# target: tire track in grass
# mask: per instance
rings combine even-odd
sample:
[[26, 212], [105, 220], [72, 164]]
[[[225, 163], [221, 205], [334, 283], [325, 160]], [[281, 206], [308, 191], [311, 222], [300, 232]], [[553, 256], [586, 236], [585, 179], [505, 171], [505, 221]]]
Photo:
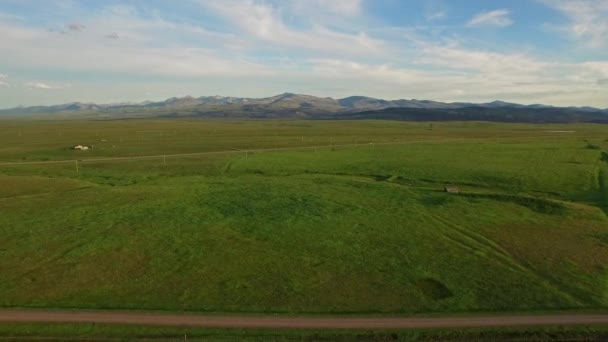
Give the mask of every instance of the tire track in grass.
[[[513, 271], [531, 272], [528, 269], [516, 261], [510, 253], [497, 243], [481, 234], [469, 230], [440, 217], [436, 215], [428, 214], [424, 213], [425, 216], [456, 233], [456, 237], [445, 235], [445, 238], [472, 252], [481, 251], [491, 254], [500, 260], [504, 266]], [[419, 189], [422, 187], [411, 187], [396, 183], [384, 182], [387, 184], [401, 188], [415, 188]]]
[[461, 238], [469, 242], [474, 249], [482, 251], [493, 256], [503, 263], [503, 265], [513, 271], [526, 271], [526, 268], [519, 264], [513, 261], [513, 257], [505, 250], [493, 241], [477, 233], [468, 230], [456, 224], [450, 222], [436, 215], [432, 215], [433, 219], [457, 234]]
[[[25, 278], [37, 273], [42, 269], [46, 269], [55, 264], [57, 261], [62, 260], [71, 253], [91, 243], [90, 237], [86, 235], [72, 241], [64, 248], [52, 254], [48, 255], [41, 259], [34, 265], [26, 269], [22, 269], [18, 272], [15, 273], [13, 279], [17, 280]], [[55, 192], [51, 192], [29, 195], [15, 196], [18, 197], [32, 197], [46, 195], [56, 195], [60, 196], [66, 193], [95, 189], [95, 185], [89, 187], [85, 187]], [[96, 232], [101, 236], [106, 236], [114, 227], [110, 226]], [[36, 229], [37, 233], [45, 232], [53, 230], [55, 226], [50, 226], [44, 229]], [[29, 233], [33, 233], [31, 229]], [[5, 198], [0, 198], [1, 200]]]
[[[498, 243], [482, 234], [469, 230], [440, 217], [419, 211], [420, 214], [435, 222], [449, 229], [453, 234], [442, 234], [443, 238], [465, 250], [472, 253], [478, 253], [483, 256], [488, 257], [492, 257], [507, 269], [515, 273], [522, 273], [527, 275], [536, 280], [545, 287], [557, 295], [559, 295], [572, 304], [579, 305], [584, 305], [584, 302], [555, 285], [548, 279], [539, 274], [529, 267], [525, 266]], [[355, 175], [324, 173], [311, 173], [313, 174], [343, 177], [356, 177], [361, 181], [372, 183], [380, 183], [389, 186], [409, 190], [413, 188], [428, 190], [431, 188], [411, 186], [385, 181], [378, 181], [374, 175]]]
[[597, 173], [597, 178], [599, 198], [598, 198], [601, 209], [608, 215], [608, 185], [606, 184], [606, 180], [608, 177], [608, 173], [601, 164]]
[[493, 257], [509, 270], [518, 273], [522, 273], [528, 275], [533, 279], [537, 279], [545, 288], [562, 297], [572, 304], [577, 305], [584, 305], [584, 302], [580, 300], [571, 294], [564, 291], [554, 284], [548, 279], [539, 274], [529, 267], [527, 267], [520, 262], [506, 250], [494, 241], [479, 233], [474, 232], [446, 220], [436, 215], [429, 215], [430, 217], [457, 234], [460, 238], [464, 238], [464, 242], [460, 242], [466, 245], [466, 241], [470, 243], [470, 247], [477, 251], [480, 250], [487, 253], [486, 257]]
[[484, 238], [483, 240], [476, 238], [473, 234], [467, 233], [465, 229], [450, 223], [436, 215], [425, 213], [419, 211], [420, 214], [426, 217], [429, 221], [434, 222], [443, 227], [447, 228], [447, 232], [442, 232], [442, 237], [445, 239], [469, 252], [485, 257], [492, 256], [502, 264], [505, 267], [509, 270], [515, 272], [528, 272], [527, 269], [513, 260], [509, 253], [500, 247], [496, 248], [497, 244], [484, 242], [490, 239]]
[[93, 188], [93, 186], [86, 186], [88, 187], [83, 187], [66, 190], [60, 191], [50, 191], [38, 193], [27, 194], [15, 195], [0, 197], [0, 200], [14, 199], [19, 198], [29, 198], [39, 196], [54, 194], [61, 194], [70, 192], [74, 192]]
[[[608, 217], [608, 185], [606, 180], [608, 179], [608, 174], [606, 166], [608, 166], [608, 152], [602, 151], [600, 155], [600, 164], [599, 169], [597, 175], [597, 180], [598, 186], [600, 207]], [[608, 269], [604, 275], [604, 290], [603, 299], [604, 303], [608, 303]]]
[[222, 168], [222, 174], [230, 174], [231, 169], [234, 162], [234, 160], [230, 159]]
[[607, 218], [608, 216], [608, 153], [604, 151], [600, 151], [597, 166], [594, 173], [592, 188], [586, 194], [586, 199], [588, 204], [600, 209], [604, 213]]
[[[493, 240], [479, 233], [474, 232], [460, 226], [438, 216], [427, 213], [418, 212], [427, 217], [430, 221], [434, 221], [447, 228], [456, 234], [452, 235], [443, 234], [444, 238], [466, 250], [472, 252], [481, 251], [482, 255], [490, 255], [496, 258], [504, 266], [508, 269], [514, 272], [524, 272], [536, 278], [543, 280], [543, 283], [547, 283], [547, 280], [519, 262], [505, 249]], [[388, 182], [384, 181], [383, 184], [399, 188], [403, 188], [408, 190], [413, 188], [418, 189], [424, 189], [428, 190], [428, 188], [413, 186], [408, 186], [397, 183]], [[568, 299], [576, 303], [581, 304], [581, 302], [570, 295], [560, 290], [551, 284], [547, 284], [559, 293], [568, 297]], [[379, 182], [368, 175], [366, 181], [373, 182]]]
[[[448, 220], [432, 214], [424, 214], [424, 215], [446, 227], [456, 234], [455, 236], [444, 235], [444, 238], [469, 251], [473, 252], [482, 251], [494, 257], [504, 266], [511, 271], [524, 273], [530, 276], [534, 279], [538, 279], [546, 288], [561, 296], [573, 304], [578, 305], [584, 305], [584, 302], [555, 285], [548, 279], [520, 262], [498, 243], [482, 234], [467, 229]], [[385, 184], [403, 188], [413, 188], [411, 187], [396, 183], [385, 182]]]
[[430, 215], [433, 219], [441, 225], [449, 229], [455, 235], [451, 236], [445, 235], [450, 239], [457, 241], [461, 245], [467, 246], [469, 250], [485, 258], [492, 258], [500, 263], [505, 268], [515, 273], [522, 273], [527, 274], [535, 278], [541, 278], [537, 274], [521, 264], [508, 252], [495, 242], [477, 233], [472, 232], [435, 215]]

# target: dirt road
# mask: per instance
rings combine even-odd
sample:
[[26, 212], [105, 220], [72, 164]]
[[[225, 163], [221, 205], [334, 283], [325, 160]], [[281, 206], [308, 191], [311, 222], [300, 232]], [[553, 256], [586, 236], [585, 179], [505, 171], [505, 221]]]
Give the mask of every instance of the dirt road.
[[278, 329], [393, 329], [438, 328], [492, 327], [557, 325], [585, 325], [608, 324], [608, 315], [596, 314], [531, 315], [448, 317], [417, 318], [393, 317], [306, 317], [284, 316], [229, 316], [124, 312], [44, 311], [12, 310], [0, 310], [0, 322], [27, 323], [89, 323], [167, 326], [183, 326], [217, 328], [255, 328]]

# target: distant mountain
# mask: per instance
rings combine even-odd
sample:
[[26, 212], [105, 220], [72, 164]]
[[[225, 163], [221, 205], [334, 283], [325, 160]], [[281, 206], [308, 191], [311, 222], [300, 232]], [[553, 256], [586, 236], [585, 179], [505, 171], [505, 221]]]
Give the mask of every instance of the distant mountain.
[[398, 107], [400, 106], [390, 101], [362, 96], [351, 96], [337, 101], [342, 107], [354, 109], [382, 109], [392, 107]]
[[521, 108], [526, 107], [526, 106], [514, 103], [512, 103], [501, 101], [496, 100], [496, 101], [491, 102], [479, 105], [480, 107], [495, 108]]
[[608, 111], [588, 111], [584, 109], [576, 108], [540, 108], [524, 106], [511, 107], [511, 106], [498, 105], [493, 107], [479, 106], [445, 109], [413, 108], [390, 108], [372, 111], [364, 111], [353, 113], [344, 113], [328, 116], [317, 117], [320, 119], [343, 120], [368, 120], [372, 119], [381, 120], [416, 121], [486, 121], [520, 123], [595, 123], [608, 124]]
[[85, 103], [76, 102], [70, 103], [48, 106], [41, 106], [25, 107], [21, 106], [14, 108], [10, 109], [0, 110], [0, 114], [25, 114], [46, 113], [69, 112], [85, 111], [90, 110], [98, 110], [104, 107], [104, 105], [98, 105], [91, 103]]
[[386, 100], [378, 99], [362, 96], [353, 96], [342, 99], [339, 99], [337, 103], [346, 108], [362, 110], [369, 110], [374, 109], [376, 110], [390, 108], [459, 108], [465, 106], [472, 106], [475, 104], [467, 103], [447, 103], [425, 100], [407, 100], [403, 99], [399, 100]]
[[340, 99], [288, 93], [265, 98], [247, 98], [216, 96], [186, 97], [174, 97], [158, 102], [100, 104], [76, 102], [51, 106], [19, 107], [0, 111], [1, 116], [40, 116], [114, 118], [160, 117], [201, 117], [266, 118], [389, 118], [400, 120], [423, 120], [432, 121], [438, 119], [480, 120], [530, 122], [603, 122], [608, 115], [608, 109], [600, 109], [589, 107], [555, 107], [539, 104], [527, 105], [498, 101], [483, 103], [465, 103], [459, 102], [449, 103], [426, 100], [387, 100], [361, 96], [352, 96]]

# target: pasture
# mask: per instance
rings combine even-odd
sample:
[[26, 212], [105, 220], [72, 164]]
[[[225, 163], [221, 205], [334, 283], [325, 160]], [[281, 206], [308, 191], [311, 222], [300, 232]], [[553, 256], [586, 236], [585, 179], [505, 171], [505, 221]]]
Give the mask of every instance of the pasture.
[[[537, 125], [460, 122], [434, 124], [381, 121], [118, 120], [114, 121], [0, 121], [0, 307], [182, 310], [220, 312], [353, 313], [392, 313], [605, 309], [608, 305], [608, 129], [601, 125]], [[445, 185], [459, 186], [459, 195], [442, 192]], [[95, 146], [89, 151], [70, 150], [76, 144]]]

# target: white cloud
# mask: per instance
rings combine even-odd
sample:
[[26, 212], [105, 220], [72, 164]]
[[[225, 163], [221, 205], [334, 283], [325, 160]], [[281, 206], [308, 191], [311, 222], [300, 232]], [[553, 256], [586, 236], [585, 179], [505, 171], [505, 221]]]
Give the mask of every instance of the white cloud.
[[[297, 48], [310, 51], [314, 50], [332, 54], [361, 54], [363, 50], [367, 54], [382, 54], [386, 52], [387, 45], [382, 41], [371, 37], [364, 32], [346, 33], [333, 30], [311, 19], [309, 29], [295, 29], [289, 26], [282, 17], [283, 11], [303, 6], [304, 1], [289, 2], [293, 7], [283, 7], [264, 2], [258, 2], [251, 0], [240, 1], [232, 0], [213, 0], [200, 2], [204, 7], [210, 9], [241, 30], [241, 32], [255, 39], [274, 44], [277, 48]], [[312, 8], [318, 8], [311, 5], [333, 4], [328, 9], [344, 13], [353, 13], [358, 6], [358, 2], [338, 1], [331, 1], [317, 0], [311, 2], [308, 11]], [[306, 18], [305, 15], [298, 18]]]
[[565, 33], [570, 37], [580, 41], [586, 45], [593, 48], [600, 48], [608, 46], [608, 0], [542, 0], [543, 3], [559, 11], [568, 18], [569, 22], [568, 24], [558, 27], [558, 30]]
[[45, 82], [35, 81], [33, 82], [27, 82], [23, 85], [28, 89], [49, 90], [59, 90], [69, 88], [72, 86], [69, 84], [50, 84]]
[[0, 74], [0, 87], [8, 87], [10, 85], [8, 79], [9, 81], [9, 79], [8, 75], [2, 74]]
[[66, 25], [66, 28], [70, 31], [75, 32], [79, 32], [85, 29], [87, 27], [79, 23], [70, 23]]
[[310, 11], [318, 12], [323, 11], [329, 12], [337, 15], [353, 17], [359, 15], [362, 10], [362, 0], [287, 0], [282, 3], [290, 3], [293, 11], [297, 13], [310, 13]]
[[34, 89], [53, 89], [53, 87], [42, 82], [28, 82], [24, 84], [27, 88]]
[[426, 19], [431, 21], [435, 20], [439, 20], [445, 18], [447, 15], [447, 11], [445, 10], [438, 10], [434, 12], [430, 12], [425, 15]]
[[[585, 62], [580, 64], [580, 69], [578, 73], [577, 72], [578, 77], [574, 80], [580, 82], [584, 82], [588, 80], [595, 80], [596, 84], [600, 86], [604, 86], [608, 85], [608, 61], [594, 61], [590, 62]], [[604, 106], [608, 107], [608, 104]]]
[[455, 46], [446, 46], [427, 43], [419, 43], [420, 48], [424, 55], [417, 62], [424, 64], [430, 64], [446, 68], [460, 70], [471, 70], [488, 74], [509, 76], [516, 75], [523, 77], [539, 72], [546, 68], [550, 63], [541, 61], [522, 53], [516, 53], [510, 54], [471, 49], [466, 49]]
[[359, 61], [339, 59], [317, 59], [312, 61], [315, 77], [326, 80], [322, 83], [330, 84], [334, 83], [343, 84], [347, 90], [351, 84], [364, 84], [369, 94], [394, 94], [397, 90], [402, 94], [393, 97], [431, 99], [453, 101], [488, 101], [497, 99], [526, 103], [546, 103], [558, 105], [582, 104], [603, 107], [607, 105], [602, 95], [608, 78], [608, 62], [602, 61], [570, 63], [541, 59], [522, 52], [514, 53], [500, 53], [462, 47], [455, 42], [445, 45], [418, 39], [415, 43], [419, 53], [410, 67], [406, 67], [387, 63], [363, 63]]
[[570, 68], [574, 74], [585, 74], [584, 67], [577, 65], [548, 65], [537, 72], [526, 75], [523, 70], [515, 74], [486, 72], [482, 70], [491, 70], [493, 65], [481, 67], [479, 72], [471, 73], [464, 73], [453, 70], [423, 70], [397, 67], [386, 64], [368, 64], [345, 60], [312, 60], [315, 79], [321, 79], [327, 84], [341, 85], [348, 91], [342, 95], [348, 95], [352, 84], [365, 84], [368, 95], [387, 98], [387, 94], [394, 98], [417, 98], [450, 101], [476, 101], [483, 102], [498, 99], [526, 103], [547, 103], [559, 105], [570, 105], [583, 97], [588, 105], [603, 105], [598, 100], [601, 93], [601, 84], [589, 77], [574, 84], [569, 76], [564, 77], [560, 72], [565, 68]]
[[120, 37], [117, 32], [113, 32], [105, 36], [106, 38], [113, 39], [120, 39]]
[[467, 24], [467, 26], [472, 27], [489, 27], [487, 26], [496, 27], [505, 27], [509, 26], [513, 24], [513, 20], [509, 16], [511, 11], [504, 9], [498, 9], [493, 11], [483, 12], [478, 14], [473, 17]]
[[0, 12], [0, 20], [17, 21], [23, 21], [25, 18], [21, 16]]
[[[260, 75], [268, 72], [268, 68], [248, 61], [235, 52], [248, 42], [235, 35], [211, 32], [197, 26], [171, 23], [157, 18], [145, 19], [135, 16], [130, 12], [124, 12], [120, 14], [110, 13], [89, 20], [86, 25], [91, 28], [76, 35], [59, 35], [48, 31], [15, 24], [0, 23], [0, 39], [3, 45], [0, 63], [19, 66], [32, 66], [54, 70], [121, 72], [137, 73], [145, 75], [156, 75], [198, 77], [212, 75], [237, 76]], [[202, 47], [173, 43], [186, 38], [211, 47]], [[99, 39], [115, 28], [120, 34], [120, 39]], [[221, 48], [213, 49], [215, 43]], [[36, 89], [45, 89], [40, 84]]]
[[431, 21], [441, 20], [446, 18], [448, 13], [448, 8], [447, 4], [442, 1], [432, 0], [428, 0], [430, 1], [425, 1], [425, 5], [424, 14], [426, 20]]

